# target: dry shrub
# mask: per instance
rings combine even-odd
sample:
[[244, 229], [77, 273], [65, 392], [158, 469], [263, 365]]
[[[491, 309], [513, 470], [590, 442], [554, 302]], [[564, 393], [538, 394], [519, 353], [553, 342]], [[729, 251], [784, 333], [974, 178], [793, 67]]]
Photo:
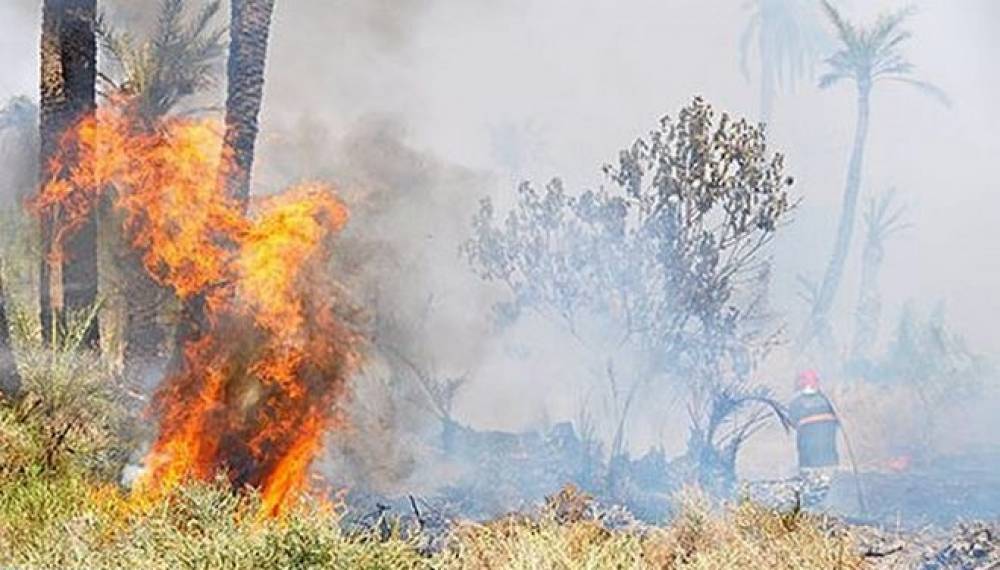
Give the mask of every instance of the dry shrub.
[[823, 520], [800, 511], [777, 512], [749, 503], [735, 505], [720, 513], [713, 514], [707, 502], [695, 494], [682, 497], [679, 515], [674, 524], [649, 536], [645, 543], [645, 558], [652, 568], [717, 570], [734, 568], [837, 569], [862, 568], [864, 564], [849, 536], [828, 532]]
[[593, 497], [571, 484], [563, 486], [559, 492], [546, 498], [544, 516], [550, 518], [559, 523], [574, 523], [594, 518], [594, 501]]
[[491, 570], [608, 568], [677, 570], [684, 569], [720, 570], [737, 568], [852, 569], [864, 567], [850, 536], [826, 530], [829, 526], [823, 519], [799, 511], [775, 512], [747, 503], [725, 508], [713, 506], [710, 500], [697, 490], [687, 488], [678, 495], [677, 517], [668, 527], [607, 531], [597, 519], [579, 515], [591, 509], [585, 497], [572, 489], [566, 489], [551, 498], [539, 519], [511, 516], [482, 525], [466, 524], [455, 534], [450, 550], [434, 562], [435, 567]]
[[642, 560], [641, 537], [631, 533], [615, 533], [607, 531], [594, 521], [585, 521], [563, 524], [550, 520], [517, 523], [508, 519], [504, 524], [469, 525], [474, 527], [458, 533], [452, 547], [434, 560], [434, 567], [446, 569], [509, 570], [545, 568], [562, 569], [646, 568]]

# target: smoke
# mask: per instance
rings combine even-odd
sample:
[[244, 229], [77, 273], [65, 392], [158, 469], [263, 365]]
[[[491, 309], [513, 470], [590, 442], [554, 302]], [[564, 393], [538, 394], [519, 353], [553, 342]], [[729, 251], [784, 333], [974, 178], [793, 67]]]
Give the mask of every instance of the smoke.
[[[490, 307], [504, 292], [471, 278], [456, 253], [478, 196], [493, 195], [500, 205], [509, 204], [515, 181], [562, 176], [572, 190], [600, 185], [599, 167], [665, 113], [673, 112], [693, 94], [703, 94], [719, 108], [741, 116], [757, 116], [757, 85], [738, 74], [738, 40], [750, 14], [735, 3], [723, 13], [699, 3], [635, 1], [623, 6], [594, 2], [408, 3], [403, 10], [356, 2], [278, 8], [264, 113], [264, 143], [257, 180], [263, 188], [277, 188], [296, 176], [334, 178], [357, 212], [348, 232], [359, 239], [382, 243], [383, 255], [366, 270], [365, 282], [378, 288], [381, 302], [404, 314], [419, 315], [429, 303], [436, 322], [422, 338], [420, 351], [448, 374], [469, 373], [470, 383], [459, 393], [455, 416], [481, 427], [521, 429], [572, 417], [583, 399], [598, 403], [602, 397], [564, 340], [538, 322], [498, 336], [489, 326]], [[999, 83], [986, 55], [997, 45], [986, 23], [996, 8], [985, 1], [963, 6], [927, 1], [911, 24], [915, 36], [907, 51], [922, 76], [945, 88], [956, 104], [950, 110], [902, 86], [887, 85], [875, 95], [864, 191], [867, 197], [896, 186], [907, 204], [912, 228], [888, 243], [883, 283], [884, 313], [880, 344], [887, 345], [903, 302], [948, 300], [949, 320], [981, 354], [999, 350], [991, 324], [1000, 313], [994, 295], [1000, 276], [985, 260], [993, 257], [988, 208], [976, 208], [991, 190], [982, 167], [999, 148], [991, 107]], [[853, 126], [853, 94], [848, 86], [823, 92], [806, 77], [793, 92], [779, 94], [770, 131], [771, 147], [784, 153], [803, 200], [791, 225], [780, 230], [775, 246], [773, 309], [796, 327], [806, 309], [798, 299], [797, 275], [819, 276], [831, 248]], [[635, 422], [636, 448], [665, 439], [677, 451], [686, 418], [676, 396], [655, 392]], [[853, 255], [835, 313], [843, 335], [849, 336], [858, 282], [857, 255]], [[795, 357], [778, 355], [762, 375], [787, 395]], [[845, 3], [850, 17], [861, 21], [896, 6], [893, 2]], [[786, 470], [793, 464], [787, 441], [770, 434], [786, 459]], [[673, 425], [650, 428], [651, 418], [667, 410]], [[954, 275], [976, 276], [958, 285]]]

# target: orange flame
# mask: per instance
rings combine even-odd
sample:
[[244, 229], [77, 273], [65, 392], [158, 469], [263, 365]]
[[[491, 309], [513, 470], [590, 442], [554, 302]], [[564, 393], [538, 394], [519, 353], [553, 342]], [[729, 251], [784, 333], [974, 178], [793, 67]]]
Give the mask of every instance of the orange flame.
[[161, 430], [146, 460], [146, 472], [136, 487], [151, 495], [166, 492], [188, 477], [209, 479], [222, 469], [235, 487], [259, 487], [265, 515], [275, 515], [305, 486], [309, 466], [321, 448], [323, 434], [338, 422], [337, 406], [346, 392], [346, 378], [358, 362], [358, 337], [337, 315], [339, 292], [326, 267], [332, 239], [347, 223], [348, 211], [325, 184], [306, 184], [261, 202], [254, 215], [245, 215], [239, 205], [219, 191], [218, 174], [230, 167], [217, 124], [204, 121], [169, 119], [151, 129], [142, 127], [114, 105], [82, 121], [64, 137], [63, 152], [49, 166], [50, 178], [32, 204], [38, 212], [60, 211], [55, 242], [63, 242], [95, 208], [101, 195], [112, 190], [114, 206], [123, 213], [123, 230], [151, 276], [185, 300], [204, 300], [206, 321], [202, 331], [183, 345], [183, 360], [159, 387], [154, 404]]

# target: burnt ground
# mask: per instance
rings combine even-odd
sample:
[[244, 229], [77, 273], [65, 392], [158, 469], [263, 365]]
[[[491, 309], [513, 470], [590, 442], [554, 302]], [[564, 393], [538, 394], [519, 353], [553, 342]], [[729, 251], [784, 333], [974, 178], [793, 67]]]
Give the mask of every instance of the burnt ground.
[[[355, 488], [348, 499], [358, 518], [348, 522], [351, 528], [379, 528], [389, 519], [410, 521], [431, 551], [443, 540], [451, 521], [463, 519], [487, 520], [510, 512], [528, 513], [568, 482], [622, 511], [607, 520], [633, 520], [642, 524], [659, 524], [670, 519], [672, 495], [685, 481], [684, 461], [669, 460], [662, 451], [606, 463], [565, 424], [556, 425], [546, 432], [515, 434], [477, 431], [457, 424], [445, 428], [438, 461], [456, 460], [467, 467], [458, 478], [444, 483], [432, 496], [378, 496]], [[904, 471], [863, 472], [860, 478], [867, 509], [859, 508], [858, 480], [849, 469], [839, 472], [824, 503], [808, 510], [829, 512], [836, 526], [848, 525], [859, 538], [860, 547], [877, 568], [1000, 568], [1000, 448], [975, 454], [954, 455], [912, 466]]]
[[925, 570], [950, 569], [1000, 569], [1000, 449], [940, 458], [901, 472], [864, 472], [860, 478], [867, 506], [863, 512], [858, 506], [857, 481], [850, 472], [842, 473], [835, 482], [827, 503], [829, 509], [852, 527], [874, 567], [887, 569], [914, 568]]
[[857, 484], [852, 472], [843, 472], [836, 480], [828, 501], [832, 510], [853, 520], [905, 529], [920, 529], [928, 526], [949, 527], [964, 521], [977, 520], [1000, 520], [1000, 448], [975, 454], [966, 454], [938, 458], [922, 466], [916, 466], [901, 472], [866, 472], [861, 475], [861, 484], [868, 509], [858, 509]]

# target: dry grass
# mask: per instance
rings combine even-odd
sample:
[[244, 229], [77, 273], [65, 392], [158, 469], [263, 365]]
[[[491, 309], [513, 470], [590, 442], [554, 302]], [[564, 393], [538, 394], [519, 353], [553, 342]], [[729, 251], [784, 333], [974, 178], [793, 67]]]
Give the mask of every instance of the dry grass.
[[668, 526], [641, 530], [607, 531], [595, 520], [585, 518], [562, 520], [546, 515], [540, 520], [510, 517], [482, 525], [464, 525], [456, 534], [455, 548], [435, 561], [434, 567], [525, 570], [532, 569], [701, 569], [706, 570], [742, 568], [837, 569], [863, 568], [863, 562], [849, 536], [824, 532], [823, 521], [802, 513], [776, 513], [748, 503], [716, 513], [699, 494], [689, 491], [679, 498], [679, 516]]

